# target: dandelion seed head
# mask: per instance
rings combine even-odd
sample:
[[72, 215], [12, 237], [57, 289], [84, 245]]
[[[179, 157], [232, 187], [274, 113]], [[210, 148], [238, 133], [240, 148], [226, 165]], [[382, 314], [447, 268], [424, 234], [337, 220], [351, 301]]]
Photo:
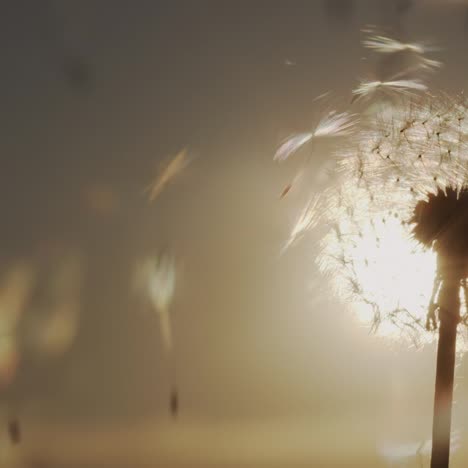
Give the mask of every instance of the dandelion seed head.
[[466, 103], [440, 96], [404, 102], [363, 122], [353, 139], [353, 145], [343, 150], [337, 157], [337, 181], [322, 201], [320, 224], [330, 226], [322, 241], [318, 264], [323, 273], [329, 276], [338, 295], [346, 300], [361, 304], [356, 309], [360, 318], [369, 320], [374, 329], [385, 334], [404, 335], [418, 342], [431, 341], [432, 335], [424, 330], [427, 311], [437, 267], [436, 254], [415, 237], [413, 218], [418, 203], [428, 202], [430, 198], [449, 190], [456, 194], [462, 193], [468, 179], [468, 129], [465, 123]]

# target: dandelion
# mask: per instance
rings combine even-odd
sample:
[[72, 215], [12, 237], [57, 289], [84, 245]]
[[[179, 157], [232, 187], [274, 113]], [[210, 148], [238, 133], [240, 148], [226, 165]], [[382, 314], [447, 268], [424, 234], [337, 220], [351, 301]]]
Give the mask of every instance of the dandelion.
[[320, 121], [314, 131], [301, 133], [293, 135], [286, 139], [281, 145], [275, 154], [273, 159], [279, 161], [284, 161], [306, 144], [313, 139], [329, 137], [337, 137], [349, 135], [352, 131], [356, 123], [355, 115], [346, 112], [340, 113], [333, 111]]
[[361, 98], [368, 98], [378, 91], [387, 92], [385, 93], [393, 94], [397, 93], [405, 95], [409, 95], [414, 93], [414, 91], [425, 91], [428, 89], [425, 84], [417, 80], [404, 80], [382, 81], [375, 80], [377, 81], [362, 81], [357, 88], [352, 91], [353, 96], [352, 103]]
[[353, 146], [344, 151], [337, 159], [338, 182], [324, 198], [321, 223], [329, 226], [318, 260], [321, 270], [330, 277], [338, 294], [347, 301], [361, 303], [357, 309], [359, 317], [369, 319], [376, 330], [389, 335], [407, 336], [418, 342], [432, 341], [434, 328], [439, 330], [433, 434], [432, 466], [448, 466], [451, 412], [457, 326], [468, 321], [466, 303], [461, 305], [461, 298], [467, 301], [468, 257], [468, 243], [466, 236], [468, 225], [468, 127], [465, 122], [468, 112], [466, 102], [440, 96], [416, 101], [406, 101], [373, 117], [372, 121], [364, 122]]

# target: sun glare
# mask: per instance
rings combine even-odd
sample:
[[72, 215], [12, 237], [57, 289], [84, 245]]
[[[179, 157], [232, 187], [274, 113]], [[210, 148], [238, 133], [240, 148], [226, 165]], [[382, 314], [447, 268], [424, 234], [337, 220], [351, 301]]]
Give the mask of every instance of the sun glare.
[[433, 335], [425, 331], [426, 319], [436, 276], [436, 254], [420, 245], [411, 235], [411, 225], [404, 223], [397, 217], [382, 218], [378, 216], [370, 216], [366, 222], [361, 221], [358, 227], [352, 216], [346, 216], [342, 213], [337, 223], [324, 239], [322, 254], [320, 264], [322, 271], [327, 272], [337, 293], [350, 308], [359, 322], [371, 326], [378, 334], [388, 337], [400, 338], [404, 332], [420, 341], [430, 341]]
[[[353, 240], [353, 246], [350, 253], [353, 258], [354, 274], [361, 287], [361, 293], [363, 300], [354, 305], [358, 319], [371, 324], [377, 306], [379, 310], [392, 311], [405, 310], [407, 315], [424, 325], [431, 296], [436, 270], [436, 257], [434, 252], [422, 249], [408, 234], [407, 230], [396, 218], [384, 221], [376, 222], [361, 229], [362, 235]], [[388, 336], [401, 334], [401, 323], [397, 327], [391, 320], [383, 320], [377, 329], [379, 333]]]

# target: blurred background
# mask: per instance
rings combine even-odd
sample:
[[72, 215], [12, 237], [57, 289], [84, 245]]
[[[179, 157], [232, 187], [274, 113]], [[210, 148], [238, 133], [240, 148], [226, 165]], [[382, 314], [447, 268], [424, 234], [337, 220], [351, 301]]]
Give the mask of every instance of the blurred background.
[[[347, 109], [357, 80], [377, 73], [368, 52], [361, 47], [362, 29], [372, 24], [407, 40], [429, 40], [442, 47], [436, 56], [445, 66], [429, 79], [431, 88], [460, 93], [467, 82], [468, 2], [441, 0], [329, 0], [282, 2], [151, 1], [5, 0], [0, 5], [1, 106], [0, 173], [2, 227], [0, 249], [0, 467], [25, 468], [247, 467], [428, 466], [435, 360], [433, 346], [415, 350], [407, 344], [375, 337], [329, 294], [314, 264], [317, 240], [309, 236], [282, 255], [281, 250], [308, 196], [307, 186], [280, 199], [281, 192], [294, 173], [293, 166], [278, 166], [271, 159], [284, 136], [307, 129], [331, 108]], [[172, 330], [170, 351], [161, 331], [162, 319], [134, 286], [134, 270], [140, 260], [156, 258], [161, 251], [174, 257], [177, 280], [168, 312]], [[456, 373], [454, 423], [456, 442], [451, 467], [468, 465], [466, 358], [460, 357]], [[12, 435], [11, 423], [20, 425], [19, 442]], [[326, 100], [314, 98], [330, 91]]]

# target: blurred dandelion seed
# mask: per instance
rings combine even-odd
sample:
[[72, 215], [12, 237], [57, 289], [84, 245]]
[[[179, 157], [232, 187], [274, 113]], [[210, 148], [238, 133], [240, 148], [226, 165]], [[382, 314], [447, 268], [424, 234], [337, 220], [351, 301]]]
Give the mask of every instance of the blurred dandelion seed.
[[351, 133], [356, 123], [355, 119], [356, 115], [347, 113], [348, 112], [338, 113], [332, 111], [325, 118], [320, 121], [314, 133], [313, 132], [313, 137], [343, 136], [348, 135]]
[[158, 256], [148, 258], [139, 264], [136, 271], [135, 280], [136, 287], [147, 297], [153, 309], [158, 315], [160, 319], [161, 334], [165, 351], [170, 352], [172, 345], [172, 339], [169, 312], [170, 305], [173, 299], [176, 283], [176, 265], [173, 256], [167, 253], [164, 253]]
[[293, 185], [292, 181], [285, 186], [280, 195], [280, 199], [283, 199], [290, 191]]
[[148, 194], [148, 198], [149, 202], [154, 202], [166, 187], [177, 176], [188, 166], [189, 162], [188, 152], [187, 148], [184, 148], [172, 158], [170, 160], [165, 166], [156, 176], [151, 183], [145, 190]]
[[[147, 258], [138, 265], [135, 272], [134, 283], [137, 290], [142, 293], [149, 301], [153, 309], [159, 317], [160, 325], [160, 330], [164, 352], [169, 359], [173, 358], [173, 343], [169, 310], [175, 292], [176, 282], [176, 263], [174, 257], [166, 251], [157, 256]], [[169, 397], [169, 410], [173, 418], [177, 416], [179, 409], [179, 396], [176, 381], [175, 363], [173, 361], [170, 371], [171, 387]]]
[[414, 91], [425, 91], [428, 89], [425, 84], [417, 80], [405, 80], [381, 81], [375, 80], [377, 81], [362, 81], [357, 88], [352, 91], [353, 97], [351, 103], [352, 103], [361, 98], [367, 98], [373, 95], [378, 91], [386, 92], [390, 94], [394, 94], [397, 93], [405, 95], [410, 95], [414, 93]]
[[286, 197], [292, 189], [298, 185], [303, 177], [304, 173], [304, 169], [298, 171], [292, 180], [292, 181], [286, 184], [281, 193], [279, 198], [282, 199]]
[[424, 54], [440, 50], [440, 48], [423, 43], [406, 43], [389, 37], [373, 33], [373, 29], [368, 29], [363, 31], [372, 34], [362, 41], [363, 46], [380, 54], [388, 57], [379, 64], [383, 69], [385, 75], [385, 67], [391, 64], [399, 64], [399, 71], [391, 73], [390, 77], [386, 76], [386, 82], [404, 77], [409, 77], [416, 72], [425, 71], [433, 71], [442, 67], [442, 62], [432, 59], [426, 57]]
[[430, 46], [423, 43], [405, 43], [392, 38], [380, 35], [374, 35], [362, 41], [363, 46], [379, 53], [390, 54], [403, 51], [410, 51], [419, 54], [424, 54], [426, 53], [440, 50], [441, 49], [434, 46]]
[[421, 62], [420, 63], [421, 68], [429, 70], [440, 68], [444, 65], [443, 64], [442, 62], [437, 60], [425, 58], [422, 58]]
[[312, 102], [315, 102], [326, 98], [330, 96], [331, 95], [331, 91], [327, 91], [325, 92], [320, 94], [313, 99]]
[[274, 160], [283, 161], [287, 159], [291, 155], [294, 153], [301, 147], [312, 139], [313, 134], [309, 132], [294, 135], [288, 138], [280, 147], [274, 156]]
[[174, 418], [177, 417], [179, 408], [179, 398], [177, 388], [172, 388], [170, 394], [170, 398], [169, 402], [170, 410], [171, 414]]
[[355, 114], [350, 114], [346, 112], [340, 113], [332, 111], [320, 121], [314, 131], [301, 133], [290, 136], [280, 146], [275, 154], [273, 159], [281, 162], [286, 160], [294, 153], [307, 143], [316, 138], [335, 137], [350, 135], [357, 122]]

